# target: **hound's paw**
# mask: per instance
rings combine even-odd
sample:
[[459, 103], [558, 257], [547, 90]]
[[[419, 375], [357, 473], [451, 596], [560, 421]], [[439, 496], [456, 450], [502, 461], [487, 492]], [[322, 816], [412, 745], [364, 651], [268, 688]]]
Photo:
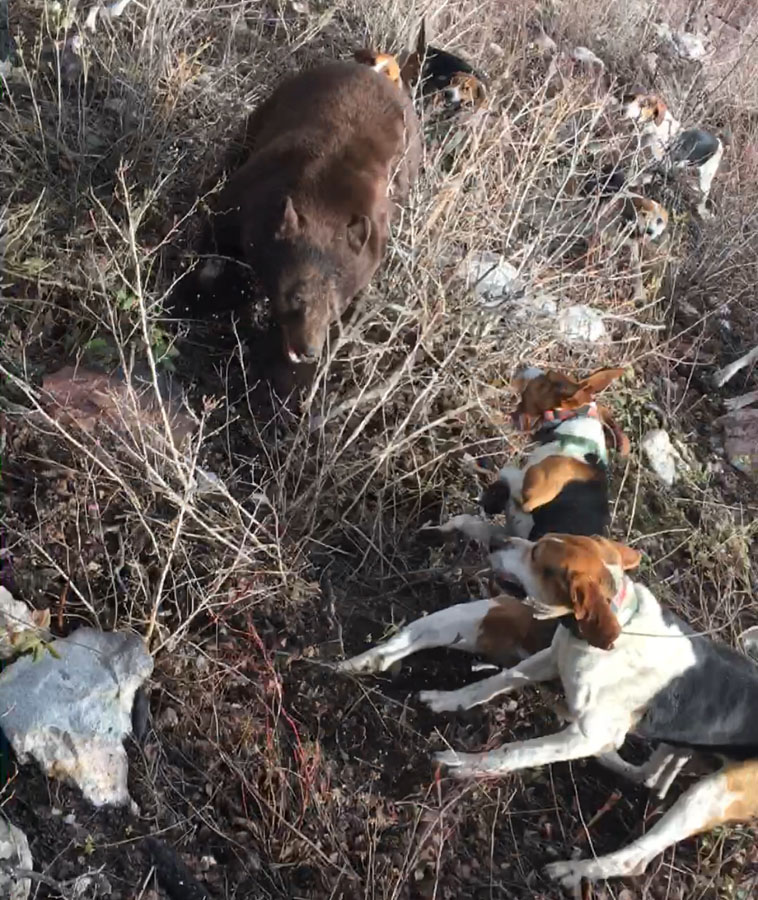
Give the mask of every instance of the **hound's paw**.
[[460, 754], [453, 750], [440, 751], [433, 754], [433, 759], [436, 764], [447, 768], [456, 769], [464, 767], [466, 754]]
[[335, 666], [338, 672], [358, 674], [365, 674], [382, 672], [385, 668], [383, 655], [374, 648], [373, 648], [346, 660], [340, 662]]
[[571, 889], [579, 886], [583, 878], [592, 881], [598, 881], [613, 878], [634, 876], [642, 874], [647, 867], [648, 859], [644, 858], [624, 856], [623, 854], [609, 854], [608, 856], [592, 859], [559, 861], [547, 865], [544, 869], [546, 876], [559, 883], [566, 889]]
[[474, 777], [477, 775], [484, 775], [489, 774], [485, 771], [480, 770], [480, 754], [475, 754], [459, 753], [453, 750], [441, 751], [433, 754], [433, 759], [435, 763], [448, 769], [447, 774], [448, 777], [459, 779], [466, 779]]
[[587, 860], [578, 860], [574, 861], [560, 861], [549, 864], [545, 866], [544, 871], [547, 877], [554, 881], [559, 882], [564, 889], [572, 889], [580, 885], [582, 879], [585, 875], [587, 866]]
[[449, 712], [453, 712], [463, 708], [463, 702], [459, 691], [448, 691], [426, 690], [419, 692], [418, 697], [419, 701], [428, 706], [434, 713]]

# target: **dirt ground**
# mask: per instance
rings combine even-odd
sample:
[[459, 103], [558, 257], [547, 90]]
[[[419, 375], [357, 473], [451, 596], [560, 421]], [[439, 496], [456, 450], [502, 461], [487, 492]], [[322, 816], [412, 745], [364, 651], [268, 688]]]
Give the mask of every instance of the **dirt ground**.
[[[486, 118], [427, 119], [425, 171], [380, 273], [356, 306], [297, 416], [271, 400], [257, 381], [270, 349], [264, 303], [206, 322], [172, 321], [161, 312], [174, 282], [190, 269], [204, 201], [197, 200], [243, 117], [285, 72], [371, 44], [398, 52], [413, 37], [423, 9], [362, 1], [137, 3], [72, 52], [52, 7], [26, 0], [11, 9], [11, 27], [24, 58], [0, 98], [0, 173], [2, 216], [0, 441], [3, 497], [2, 578], [17, 597], [51, 613], [56, 636], [88, 624], [149, 634], [156, 670], [135, 712], [135, 736], [128, 742], [130, 790], [140, 814], [91, 808], [76, 792], [8, 756], [10, 777], [0, 796], [3, 813], [27, 834], [37, 873], [31, 897], [128, 900], [267, 898], [369, 900], [558, 898], [541, 869], [550, 860], [613, 850], [651, 826], [698, 770], [686, 771], [664, 803], [619, 781], [590, 760], [488, 782], [461, 785], [434, 771], [429, 752], [444, 747], [478, 749], [553, 729], [557, 721], [538, 690], [457, 715], [432, 715], [414, 699], [421, 688], [453, 688], [480, 676], [471, 659], [450, 651], [422, 652], [385, 677], [358, 679], [336, 674], [329, 665], [418, 616], [488, 591], [484, 562], [474, 549], [432, 550], [416, 541], [417, 528], [475, 508], [482, 484], [464, 467], [464, 453], [493, 468], [517, 457], [527, 443], [510, 425], [512, 373], [525, 362], [581, 373], [610, 363], [629, 372], [607, 397], [633, 444], [630, 459], [612, 461], [613, 536], [644, 551], [640, 578], [695, 627], [732, 644], [758, 617], [756, 602], [758, 487], [726, 460], [718, 421], [727, 399], [758, 388], [753, 368], [715, 390], [712, 373], [758, 342], [758, 158], [755, 153], [755, 15], [740, 4], [727, 5], [583, 2], [450, 4], [433, 16], [433, 41], [474, 59], [489, 75], [491, 106]], [[654, 83], [688, 119], [732, 134], [713, 192], [714, 219], [700, 222], [677, 183], [656, 186], [672, 214], [667, 238], [645, 263], [646, 303], [635, 302], [624, 257], [577, 265], [568, 177], [592, 168], [579, 135], [617, 126], [593, 87], [596, 74], [570, 65], [558, 83], [532, 40], [540, 25], [563, 49], [590, 46], [619, 84]], [[184, 394], [195, 437], [179, 453], [154, 421], [125, 431], [100, 423], [63, 423], [40, 389], [46, 376], [73, 362], [110, 372], [151, 363]], [[756, 832], [742, 825], [678, 844], [637, 878], [583, 889], [582, 899], [747, 900], [758, 895]], [[507, 301], [484, 312], [459, 272], [458, 264], [483, 251], [502, 255], [538, 284], [603, 311], [609, 335], [601, 344], [569, 343]], [[698, 30], [710, 10], [714, 49], [704, 64], [674, 58], [652, 31], [655, 20]], [[658, 483], [638, 448], [644, 433], [666, 427], [686, 463], [672, 489]], [[192, 488], [198, 466], [219, 479], [212, 493]]]

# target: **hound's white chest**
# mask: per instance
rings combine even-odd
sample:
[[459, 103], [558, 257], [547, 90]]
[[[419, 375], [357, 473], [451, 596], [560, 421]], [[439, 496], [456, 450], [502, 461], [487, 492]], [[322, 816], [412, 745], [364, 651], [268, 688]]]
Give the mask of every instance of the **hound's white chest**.
[[649, 123], [643, 131], [643, 144], [647, 146], [652, 152], [653, 156], [658, 160], [662, 160], [676, 135], [680, 129], [680, 123], [667, 111], [661, 124]]
[[639, 605], [639, 609], [617, 640], [612, 650], [602, 650], [591, 646], [560, 625], [554, 638], [553, 647], [569, 710], [574, 718], [580, 719], [587, 715], [603, 715], [630, 725], [656, 694], [696, 663], [692, 642], [673, 624], [667, 624], [663, 619], [660, 606], [650, 592], [639, 584], [635, 584]]

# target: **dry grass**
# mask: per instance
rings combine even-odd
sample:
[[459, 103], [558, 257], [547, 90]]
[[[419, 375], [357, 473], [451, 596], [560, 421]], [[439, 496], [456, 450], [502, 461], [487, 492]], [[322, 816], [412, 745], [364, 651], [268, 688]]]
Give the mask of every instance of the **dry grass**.
[[[464, 452], [500, 464], [524, 444], [507, 422], [512, 371], [524, 362], [585, 370], [605, 364], [628, 365], [632, 374], [611, 399], [635, 443], [661, 420], [688, 450], [693, 468], [672, 491], [661, 491], [637, 455], [618, 473], [614, 531], [647, 551], [645, 577], [696, 626], [728, 641], [754, 622], [756, 492], [725, 465], [711, 442], [719, 401], [710, 391], [707, 374], [755, 342], [758, 190], [754, 116], [757, 56], [748, 27], [736, 63], [707, 69], [681, 63], [665, 72], [665, 84], [698, 120], [732, 128], [735, 139], [714, 193], [718, 214], [713, 223], [694, 223], [669, 185], [662, 196], [677, 214], [665, 246], [646, 266], [647, 303], [635, 303], [625, 251], [617, 246], [587, 266], [580, 242], [597, 211], [571, 189], [573, 178], [591, 169], [591, 141], [618, 123], [606, 101], [596, 99], [580, 71], [547, 85], [548, 63], [526, 45], [539, 16], [556, 41], [591, 46], [625, 82], [644, 78], [638, 48], [651, 40], [656, 3], [514, 3], [449, 4], [435, 17], [434, 41], [466, 52], [489, 72], [494, 100], [490, 114], [444, 128], [432, 121], [424, 175], [382, 270], [321, 368], [301, 420], [262, 421], [253, 415], [248, 320], [201, 330], [161, 319], [162, 302], [191, 259], [200, 186], [212, 175], [237, 124], [285, 71], [371, 43], [394, 50], [406, 44], [421, 8], [347, 0], [329, 5], [194, 2], [191, 8], [161, 0], [133, 9], [86, 43], [82, 59], [64, 53], [52, 12], [29, 0], [11, 13], [23, 37], [23, 66], [5, 94], [0, 122], [0, 182], [3, 188], [2, 433], [6, 503], [3, 567], [20, 596], [52, 611], [63, 632], [85, 621], [135, 629], [149, 638], [156, 657], [152, 731], [132, 753], [133, 792], [143, 811], [139, 822], [78, 810], [93, 836], [92, 866], [105, 865], [117, 897], [148, 897], [155, 884], [134, 835], [156, 832], [189, 856], [212, 897], [553, 897], [535, 867], [585, 841], [598, 852], [618, 846], [643, 818], [646, 799], [630, 791], [599, 828], [583, 828], [614, 787], [595, 767], [563, 767], [498, 784], [460, 788], [435, 780], [427, 762], [431, 745], [478, 746], [551, 727], [539, 703], [480, 711], [444, 722], [419, 710], [409, 692], [466, 678], [467, 663], [430, 653], [392, 682], [336, 680], [322, 660], [356, 649], [403, 621], [482, 589], [459, 578], [459, 561], [429, 556], [412, 538], [421, 522], [472, 508], [479, 488], [461, 464]], [[39, 392], [41, 377], [68, 361], [93, 359], [128, 372], [131, 391], [138, 368], [155, 392], [172, 365], [198, 425], [190, 447], [180, 447], [162, 424], [94, 433], [56, 421]], [[736, 829], [672, 851], [633, 889], [644, 897], [747, 898], [756, 888], [750, 833]], [[599, 345], [563, 344], [544, 318], [519, 315], [518, 303], [483, 309], [456, 270], [481, 250], [504, 256], [528, 283], [557, 293], [560, 307], [583, 302], [603, 310], [611, 339]], [[27, 807], [77, 806], [74, 795], [21, 771], [7, 811], [36, 832], [35, 862], [63, 881], [84, 837], [45, 828]], [[219, 476], [215, 493], [197, 491], [198, 466]], [[755, 385], [749, 370], [736, 379], [735, 393]], [[622, 896], [617, 884], [598, 896]]]

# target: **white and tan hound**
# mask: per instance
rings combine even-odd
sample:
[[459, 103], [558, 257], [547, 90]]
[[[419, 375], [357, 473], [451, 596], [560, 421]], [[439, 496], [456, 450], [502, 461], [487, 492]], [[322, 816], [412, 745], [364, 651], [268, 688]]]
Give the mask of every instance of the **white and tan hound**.
[[623, 115], [637, 124], [640, 133], [641, 147], [648, 150], [657, 162], [666, 162], [676, 169], [689, 169], [697, 171], [700, 200], [697, 210], [699, 215], [704, 218], [711, 216], [706, 206], [712, 183], [723, 156], [724, 148], [722, 141], [715, 135], [703, 129], [693, 128], [682, 131], [680, 122], [674, 117], [663, 100], [656, 95], [635, 94], [626, 97], [623, 103]]
[[[665, 789], [692, 752], [710, 753], [726, 760], [723, 769], [708, 775], [687, 790], [649, 831], [618, 851], [592, 859], [574, 859], [548, 864], [546, 874], [567, 888], [576, 888], [584, 877], [590, 881], [641, 874], [656, 856], [677, 842], [726, 823], [747, 821], [758, 815], [758, 667], [742, 654], [694, 633], [671, 612], [663, 608], [649, 590], [626, 574], [640, 563], [639, 552], [606, 539], [569, 535], [547, 535], [534, 542], [518, 538], [503, 538], [493, 533], [491, 561], [494, 570], [521, 584], [539, 616], [559, 622], [551, 646], [509, 669], [453, 692], [425, 691], [420, 697], [436, 710], [466, 709], [529, 684], [560, 679], [566, 697], [565, 727], [553, 735], [510, 743], [487, 752], [465, 753], [447, 749], [434, 757], [457, 778], [496, 776], [552, 763], [592, 757], [615, 773]], [[497, 598], [461, 605], [410, 624], [391, 640], [367, 652], [395, 660], [426, 645], [433, 630], [435, 643], [478, 652], [497, 644], [501, 632]], [[639, 768], [626, 763], [617, 753], [629, 733], [661, 744], [649, 762]]]

